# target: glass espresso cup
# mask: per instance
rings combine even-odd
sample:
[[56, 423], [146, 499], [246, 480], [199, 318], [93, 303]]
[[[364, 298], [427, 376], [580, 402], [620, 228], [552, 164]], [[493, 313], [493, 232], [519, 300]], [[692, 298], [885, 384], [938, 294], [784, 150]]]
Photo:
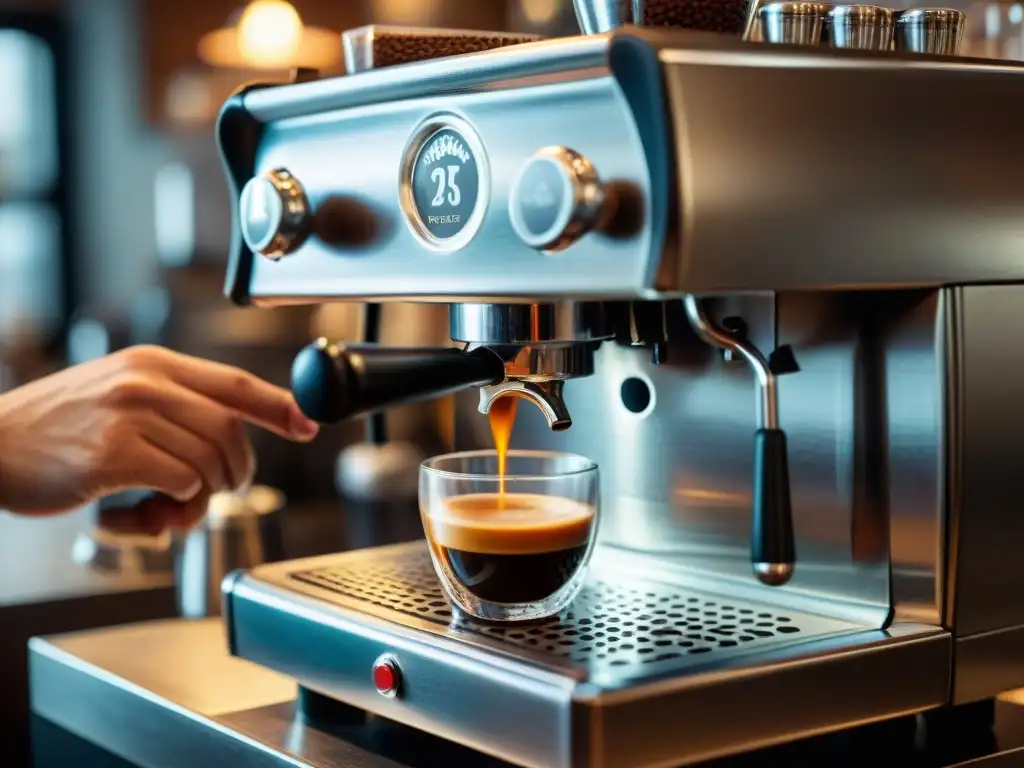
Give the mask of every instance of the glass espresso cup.
[[475, 451], [436, 456], [421, 464], [419, 491], [421, 516], [433, 563], [445, 592], [454, 605], [470, 617], [491, 621], [531, 621], [557, 614], [570, 603], [582, 586], [597, 532], [599, 493], [597, 464], [579, 455], [539, 451], [508, 451], [504, 475], [499, 475], [496, 451]]

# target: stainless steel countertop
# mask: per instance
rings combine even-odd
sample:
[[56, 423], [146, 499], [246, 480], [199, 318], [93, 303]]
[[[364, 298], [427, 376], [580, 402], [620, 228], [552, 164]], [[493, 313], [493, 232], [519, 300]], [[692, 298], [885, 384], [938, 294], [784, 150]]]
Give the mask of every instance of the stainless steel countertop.
[[153, 575], [105, 574], [72, 561], [72, 546], [78, 534], [89, 529], [94, 511], [87, 508], [67, 515], [44, 518], [18, 517], [0, 510], [0, 679], [5, 682], [0, 697], [0, 752], [3, 764], [24, 765], [28, 748], [28, 677], [26, 644], [33, 635], [62, 633], [96, 627], [168, 617], [176, 613], [173, 580], [169, 574]]
[[169, 703], [207, 717], [214, 718], [240, 710], [291, 701], [296, 697], [297, 684], [281, 675], [227, 655], [227, 644], [223, 623], [218, 619], [191, 621], [170, 619], [107, 629], [81, 632], [49, 640], [33, 640], [29, 647], [47, 646], [51, 654], [85, 667], [107, 671]]
[[[171, 617], [177, 614], [174, 586], [171, 575], [104, 574], [71, 560], [72, 547], [78, 534], [90, 529], [95, 510], [87, 508], [66, 515], [43, 518], [18, 517], [0, 510], [0, 633], [0, 679], [6, 683], [0, 699], [0, 764], [27, 765], [29, 720], [28, 707], [29, 691], [26, 646], [31, 636], [50, 635]], [[291, 505], [282, 520], [285, 556], [293, 558], [398, 540], [420, 534], [418, 510], [348, 507], [335, 498]], [[223, 654], [223, 645], [211, 644]], [[152, 650], [158, 657], [164, 652]]]
[[[34, 713], [79, 744], [88, 743], [135, 766], [317, 766], [321, 768], [390, 768], [437, 765], [495, 767], [507, 764], [396, 723], [380, 720], [339, 719], [327, 725], [293, 717], [297, 688], [292, 680], [228, 655], [222, 623], [213, 619], [199, 621], [167, 620], [32, 640], [30, 647], [31, 689]], [[1024, 763], [1024, 694], [1011, 694], [998, 704], [996, 735], [973, 739], [957, 736], [959, 755], [899, 755], [888, 742], [875, 742], [872, 760], [853, 760], [848, 734], [787, 747], [786, 758], [776, 751], [713, 763], [716, 767], [789, 764], [864, 765], [881, 760], [924, 767], [966, 765], [968, 758], [1001, 755], [1004, 762], [969, 763], [991, 767]], [[51, 731], [44, 745], [37, 745], [37, 767], [77, 764], [78, 755], [58, 751]]]
[[443, 757], [446, 764], [503, 765], [446, 742], [422, 743], [424, 735], [407, 733], [407, 737], [421, 736], [410, 761], [387, 757], [410, 750], [410, 743], [389, 737], [387, 723], [362, 724], [348, 730], [315, 725], [292, 717], [298, 686], [287, 678], [228, 655], [224, 631], [219, 619], [197, 621], [167, 620], [32, 641], [29, 648], [33, 712], [135, 765], [146, 766], [256, 766], [313, 765], [325, 768], [394, 768], [405, 765], [435, 765]]

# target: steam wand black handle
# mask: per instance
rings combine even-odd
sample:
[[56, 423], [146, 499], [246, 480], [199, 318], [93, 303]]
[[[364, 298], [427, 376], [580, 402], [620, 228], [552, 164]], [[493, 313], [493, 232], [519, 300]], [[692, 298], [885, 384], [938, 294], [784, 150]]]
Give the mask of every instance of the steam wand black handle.
[[482, 386], [501, 382], [505, 377], [503, 361], [490, 349], [481, 346], [469, 352], [452, 348], [402, 348], [371, 345], [346, 345], [321, 339], [304, 348], [294, 359], [291, 375], [291, 387], [298, 406], [309, 419], [326, 424], [404, 404], [441, 396], [471, 386]]
[[[771, 586], [781, 586], [792, 578], [796, 561], [786, 435], [778, 426], [778, 402], [775, 373], [768, 361], [741, 331], [731, 331], [714, 323], [704, 310], [701, 300], [690, 293], [683, 298], [684, 309], [691, 326], [700, 338], [710, 345], [728, 350], [745, 360], [757, 378], [759, 428], [755, 435], [751, 555], [752, 567], [759, 582]], [[798, 370], [794, 360], [791, 370]]]
[[761, 582], [771, 586], [779, 586], [789, 581], [793, 574], [796, 559], [790, 489], [787, 440], [784, 432], [777, 428], [761, 428], [755, 434], [751, 559], [755, 573]]

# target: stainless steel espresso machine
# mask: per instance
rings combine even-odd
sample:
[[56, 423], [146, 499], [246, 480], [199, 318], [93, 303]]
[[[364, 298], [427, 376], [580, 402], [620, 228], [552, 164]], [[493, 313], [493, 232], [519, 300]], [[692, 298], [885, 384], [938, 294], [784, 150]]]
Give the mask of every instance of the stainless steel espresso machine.
[[[484, 33], [362, 29], [345, 37], [349, 53], [394, 64], [336, 78], [244, 90], [225, 105], [218, 128], [223, 160], [238, 202], [228, 293], [238, 303], [266, 306], [333, 301], [449, 303], [452, 348], [395, 349], [316, 342], [296, 358], [293, 391], [306, 413], [327, 422], [456, 391], [458, 447], [490, 446], [485, 411], [507, 389], [534, 402], [517, 425], [516, 444], [581, 452], [601, 464], [602, 524], [589, 582], [567, 614], [536, 625], [483, 625], [452, 616], [422, 542], [277, 564], [228, 577], [223, 592], [231, 652], [298, 680], [307, 701], [330, 700], [412, 726], [527, 767], [680, 765], [864, 723], [985, 701], [1024, 682], [1024, 408], [1024, 335], [1024, 67], [956, 58], [959, 14], [790, 3], [650, 3], [577, 3], [584, 33], [572, 39], [495, 42]], [[658, 12], [668, 21], [712, 30], [655, 29]]]

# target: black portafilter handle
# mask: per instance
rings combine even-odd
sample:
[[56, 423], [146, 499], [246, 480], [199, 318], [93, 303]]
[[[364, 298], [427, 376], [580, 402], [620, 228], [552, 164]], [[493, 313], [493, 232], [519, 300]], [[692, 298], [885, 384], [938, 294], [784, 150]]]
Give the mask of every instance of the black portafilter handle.
[[490, 348], [478, 347], [469, 352], [452, 348], [399, 348], [366, 344], [348, 345], [320, 339], [304, 348], [294, 359], [291, 375], [292, 392], [299, 407], [308, 418], [326, 424], [404, 404], [441, 396], [467, 387], [500, 383], [505, 377], [503, 361]]
[[751, 558], [756, 576], [763, 583], [770, 586], [780, 586], [788, 582], [793, 575], [796, 557], [791, 502], [786, 434], [779, 428], [762, 428], [755, 433]]

